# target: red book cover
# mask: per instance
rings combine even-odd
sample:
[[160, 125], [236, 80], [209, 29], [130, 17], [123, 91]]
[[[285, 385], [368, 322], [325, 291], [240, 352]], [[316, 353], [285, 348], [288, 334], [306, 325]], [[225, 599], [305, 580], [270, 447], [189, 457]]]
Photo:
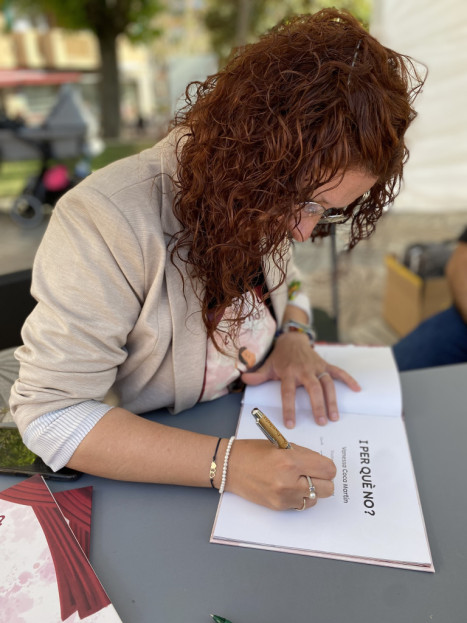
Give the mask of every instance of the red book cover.
[[69, 525], [80, 546], [88, 559], [90, 555], [91, 520], [92, 502], [92, 487], [88, 486], [54, 493], [53, 496]]
[[23, 623], [36, 623], [42, 621], [49, 623], [77, 623], [81, 621], [96, 623], [122, 623], [90, 564], [85, 552], [89, 552], [90, 536], [91, 487], [57, 493], [55, 499], [41, 476], [36, 475], [0, 492], [0, 540], [1, 548], [0, 583], [0, 623], [10, 623], [17, 621]]

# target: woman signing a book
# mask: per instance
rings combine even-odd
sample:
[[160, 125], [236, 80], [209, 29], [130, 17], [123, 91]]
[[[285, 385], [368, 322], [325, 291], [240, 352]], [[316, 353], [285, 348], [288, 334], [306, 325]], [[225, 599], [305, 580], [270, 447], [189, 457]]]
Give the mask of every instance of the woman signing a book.
[[[285, 427], [295, 426], [294, 398], [297, 385], [306, 387], [317, 424], [338, 420], [334, 381], [343, 382], [357, 392], [360, 386], [350, 375], [320, 358], [313, 348], [310, 307], [292, 259], [292, 242], [327, 236], [331, 223], [350, 221], [350, 247], [371, 234], [384, 208], [397, 194], [407, 153], [403, 137], [415, 114], [412, 102], [422, 83], [410, 59], [380, 45], [349, 13], [330, 9], [288, 19], [254, 43], [238, 50], [221, 71], [187, 90], [187, 105], [177, 116], [171, 133], [152, 148], [96, 172], [59, 201], [34, 262], [32, 292], [38, 303], [23, 327], [23, 345], [15, 353], [22, 367], [11, 394], [11, 410], [27, 446], [55, 470], [67, 465], [84, 472], [116, 479], [221, 488], [273, 509], [305, 509], [333, 493], [334, 462], [309, 449], [295, 445], [286, 452], [279, 452], [266, 440], [226, 440], [165, 426], [136, 415], [163, 407], [178, 412], [227, 393], [237, 383], [258, 384], [270, 379], [280, 380]], [[224, 468], [211, 471], [212, 458]]]

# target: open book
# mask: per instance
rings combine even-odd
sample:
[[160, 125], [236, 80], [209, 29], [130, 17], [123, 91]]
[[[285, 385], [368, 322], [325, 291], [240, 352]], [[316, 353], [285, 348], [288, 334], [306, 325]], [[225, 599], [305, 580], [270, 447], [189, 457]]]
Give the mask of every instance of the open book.
[[343, 368], [356, 378], [363, 390], [355, 394], [339, 381], [335, 383], [341, 420], [321, 427], [314, 422], [308, 396], [303, 388], [298, 389], [296, 399], [296, 427], [292, 430], [284, 430], [279, 382], [274, 381], [246, 389], [237, 430], [237, 438], [264, 438], [251, 413], [252, 408], [259, 407], [285, 435], [289, 442], [308, 447], [333, 459], [337, 469], [334, 497], [320, 500], [314, 508], [301, 512], [270, 510], [227, 492], [221, 497], [211, 537], [213, 543], [236, 545], [426, 571], [434, 571], [415, 479], [402, 412], [402, 400], [398, 373], [390, 348], [331, 345], [317, 345], [317, 351], [328, 362]]

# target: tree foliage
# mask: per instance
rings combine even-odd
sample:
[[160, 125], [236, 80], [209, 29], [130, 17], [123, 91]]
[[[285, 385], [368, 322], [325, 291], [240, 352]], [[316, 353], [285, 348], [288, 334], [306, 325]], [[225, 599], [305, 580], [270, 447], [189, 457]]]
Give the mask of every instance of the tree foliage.
[[[206, 0], [207, 6], [205, 17], [205, 23], [211, 34], [211, 39], [213, 47], [221, 59], [225, 59], [229, 54], [232, 47], [250, 42], [280, 21], [293, 14], [313, 13], [325, 7], [332, 6], [349, 10], [354, 15], [365, 25], [368, 26], [371, 13], [371, 6], [372, 0], [232, 0], [225, 0], [221, 3], [216, 0]], [[248, 21], [246, 28], [244, 22], [246, 17]], [[243, 20], [240, 18], [243, 12]]]
[[[97, 35], [104, 31], [113, 31], [115, 35], [125, 34], [134, 41], [147, 41], [161, 33], [154, 26], [154, 16], [163, 9], [161, 0], [15, 0], [14, 7], [16, 12], [34, 16], [42, 15], [46, 16], [50, 24], [68, 29], [90, 29]], [[3, 5], [9, 5], [8, 0], [3, 0]]]

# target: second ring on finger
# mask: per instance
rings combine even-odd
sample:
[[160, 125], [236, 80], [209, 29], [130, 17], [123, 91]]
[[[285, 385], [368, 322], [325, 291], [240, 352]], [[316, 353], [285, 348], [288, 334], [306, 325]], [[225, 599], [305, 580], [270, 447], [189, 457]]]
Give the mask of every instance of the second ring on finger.
[[[337, 421], [339, 417], [333, 380], [330, 372], [324, 371], [316, 376], [320, 384], [321, 391], [324, 393], [327, 406], [329, 420], [333, 421]], [[326, 424], [326, 418], [320, 416], [318, 423], [322, 425]]]
[[311, 477], [307, 475], [305, 475], [306, 480], [307, 480], [309, 492], [308, 496], [310, 500], [315, 500], [317, 499], [317, 495], [316, 490], [313, 484]]
[[[307, 481], [308, 490], [306, 496], [302, 496], [302, 502], [300, 507], [294, 509], [298, 511], [302, 511], [312, 506], [316, 503], [318, 496], [314, 485], [311, 477], [307, 475], [302, 475]], [[307, 500], [311, 500], [310, 506], [307, 506]]]

